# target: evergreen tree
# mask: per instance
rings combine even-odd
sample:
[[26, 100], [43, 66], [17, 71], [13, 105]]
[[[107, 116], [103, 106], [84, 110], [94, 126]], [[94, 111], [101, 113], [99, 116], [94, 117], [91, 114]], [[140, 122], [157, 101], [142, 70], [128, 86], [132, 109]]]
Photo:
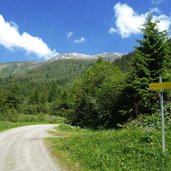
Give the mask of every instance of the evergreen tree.
[[156, 82], [158, 82], [159, 78], [159, 77], [163, 77], [164, 80], [167, 80], [169, 75], [168, 74], [169, 65], [170, 65], [168, 53], [168, 46], [167, 39], [168, 41], [167, 32], [165, 31], [159, 31], [157, 24], [159, 22], [155, 22], [152, 20], [152, 16], [153, 15], [149, 14], [146, 20], [146, 21], [141, 29], [141, 31], [143, 34], [143, 39], [138, 41], [140, 45], [139, 46], [135, 48], [135, 52], [133, 56], [129, 71], [127, 80], [128, 86], [129, 96], [130, 100], [132, 103], [133, 114], [136, 115], [140, 113], [153, 113], [156, 109], [158, 107], [157, 100], [158, 96], [156, 92], [152, 92], [148, 91], [148, 87], [149, 83]]
[[13, 83], [7, 93], [5, 100], [5, 103], [8, 109], [12, 108], [14, 109], [18, 109], [19, 107], [19, 103], [20, 105], [23, 100], [23, 98], [21, 94], [20, 95], [20, 90], [21, 88], [19, 84], [15, 83], [14, 84]]
[[29, 104], [33, 104], [34, 105], [39, 104], [40, 100], [40, 94], [38, 89], [33, 89], [33, 90], [30, 95], [29, 100]]
[[129, 64], [131, 60], [134, 53], [133, 52], [125, 55], [124, 55], [120, 58], [118, 58], [115, 60], [113, 62], [114, 65], [118, 66], [123, 73], [127, 72], [129, 68]]

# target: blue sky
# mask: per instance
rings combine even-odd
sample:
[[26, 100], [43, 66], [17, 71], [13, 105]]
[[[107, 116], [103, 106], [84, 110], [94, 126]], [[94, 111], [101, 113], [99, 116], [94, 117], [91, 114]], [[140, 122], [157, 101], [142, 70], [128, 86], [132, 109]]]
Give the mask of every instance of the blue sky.
[[159, 20], [161, 21], [158, 26], [160, 30], [171, 30], [171, 0], [123, 0], [118, 1], [114, 0], [0, 0], [0, 62], [34, 60], [39, 61], [48, 59], [59, 53], [76, 52], [86, 54], [95, 54], [105, 52], [110, 52], [127, 53], [133, 51], [134, 47], [136, 44], [136, 40], [142, 38], [138, 28], [142, 25], [148, 12], [151, 11], [154, 16], [154, 20]]

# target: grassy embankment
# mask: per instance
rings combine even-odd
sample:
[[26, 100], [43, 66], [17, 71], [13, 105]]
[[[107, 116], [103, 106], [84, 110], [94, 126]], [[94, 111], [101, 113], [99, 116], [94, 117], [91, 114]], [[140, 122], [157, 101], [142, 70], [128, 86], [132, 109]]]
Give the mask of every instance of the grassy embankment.
[[63, 123], [65, 119], [60, 117], [57, 117], [49, 115], [24, 115], [20, 114], [15, 121], [4, 120], [0, 120], [0, 132], [2, 132], [9, 129], [21, 126], [29, 125], [40, 124], [44, 124], [51, 123], [56, 124]]
[[171, 128], [170, 120], [166, 117], [167, 122], [166, 125], [166, 155], [162, 154], [161, 142], [160, 121], [160, 115], [154, 115], [150, 117], [142, 117], [135, 121], [128, 124], [123, 128], [119, 130], [111, 130], [93, 131], [85, 129], [81, 129], [77, 127], [73, 127], [65, 124], [61, 124], [57, 129], [59, 131], [53, 133], [61, 137], [56, 138], [51, 138], [45, 139], [51, 148], [52, 152], [68, 170], [82, 170], [117, 171], [128, 171], [132, 170], [141, 171], [171, 170], [171, 132], [170, 126]]

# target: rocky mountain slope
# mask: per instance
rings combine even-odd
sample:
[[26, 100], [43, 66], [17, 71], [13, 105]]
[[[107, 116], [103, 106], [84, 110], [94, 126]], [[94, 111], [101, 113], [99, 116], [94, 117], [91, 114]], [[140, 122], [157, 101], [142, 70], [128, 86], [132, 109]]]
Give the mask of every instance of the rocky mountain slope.
[[75, 53], [62, 53], [64, 54], [60, 54], [50, 59], [50, 61], [58, 60], [71, 59], [87, 60], [96, 60], [100, 57], [107, 60], [114, 61], [116, 59], [120, 58], [125, 54], [119, 53], [104, 53], [92, 55], [83, 54]]

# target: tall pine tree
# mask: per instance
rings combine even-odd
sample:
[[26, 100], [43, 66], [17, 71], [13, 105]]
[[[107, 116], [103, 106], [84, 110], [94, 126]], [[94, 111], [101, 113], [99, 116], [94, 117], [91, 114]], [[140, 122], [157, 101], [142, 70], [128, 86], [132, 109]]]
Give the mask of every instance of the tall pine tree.
[[143, 38], [142, 40], [138, 40], [139, 46], [135, 48], [135, 53], [134, 53], [128, 74], [128, 79], [127, 79], [129, 95], [130, 100], [132, 103], [132, 113], [135, 117], [136, 116], [141, 113], [142, 114], [148, 113], [149, 114], [155, 112], [155, 111], [158, 106], [157, 101], [158, 103], [158, 96], [156, 92], [152, 92], [148, 91], [148, 87], [149, 83], [156, 82], [158, 82], [159, 78], [159, 77], [163, 77], [164, 80], [167, 80], [169, 76], [168, 71], [170, 67], [170, 63], [168, 53], [168, 45], [167, 41], [168, 39], [167, 32], [165, 31], [160, 31], [157, 25], [157, 23], [161, 21], [154, 22], [151, 14], [149, 14], [144, 24], [141, 29], [141, 31], [143, 34]]

